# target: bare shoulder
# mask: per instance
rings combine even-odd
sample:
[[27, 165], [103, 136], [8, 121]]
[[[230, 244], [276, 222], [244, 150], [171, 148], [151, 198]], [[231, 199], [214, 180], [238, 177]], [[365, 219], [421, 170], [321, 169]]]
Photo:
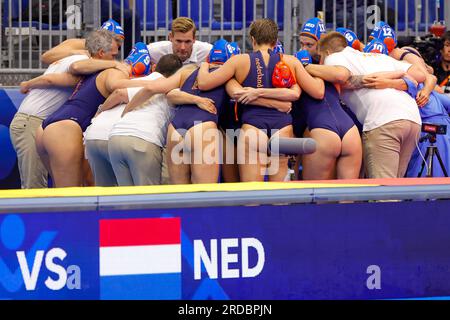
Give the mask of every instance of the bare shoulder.
[[129, 77], [124, 72], [119, 70], [119, 69], [114, 68], [110, 68], [100, 72], [99, 77], [107, 79], [113, 79], [117, 80], [122, 79], [128, 79]]
[[296, 65], [300, 64], [300, 62], [295, 56], [291, 55], [283, 55], [283, 59], [288, 66], [294, 69], [296, 66]]
[[226, 61], [225, 65], [229, 66], [233, 66], [235, 71], [241, 70], [243, 67], [244, 69], [250, 65], [250, 58], [248, 54], [238, 54], [240, 55], [235, 55]]
[[406, 52], [408, 52], [404, 49], [400, 48], [396, 48], [394, 49], [393, 49], [389, 55], [391, 57], [397, 60], [400, 60], [402, 54]]
[[180, 87], [183, 85], [186, 80], [194, 71], [198, 69], [198, 68], [195, 64], [191, 64], [181, 68], [179, 74]]

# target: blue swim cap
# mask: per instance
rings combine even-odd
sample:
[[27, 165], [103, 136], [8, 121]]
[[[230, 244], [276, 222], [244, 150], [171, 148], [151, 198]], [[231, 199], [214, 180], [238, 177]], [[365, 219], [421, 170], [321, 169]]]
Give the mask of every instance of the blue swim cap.
[[240, 47], [239, 47], [237, 42], [233, 42], [229, 43], [231, 47], [232, 47], [234, 51], [234, 55], [236, 55], [241, 54], [241, 50]]
[[384, 43], [385, 44], [387, 48], [389, 53], [395, 48], [397, 44], [397, 40], [395, 32], [389, 25], [382, 21], [380, 21], [375, 27], [371, 33], [369, 37], [369, 40], [373, 39], [377, 39]]
[[352, 30], [345, 28], [337, 28], [336, 31], [340, 33], [346, 38], [348, 46], [349, 46], [357, 50], [360, 50], [360, 42], [357, 36]]
[[226, 62], [231, 56], [235, 55], [236, 49], [227, 41], [223, 39], [220, 39], [215, 42], [214, 43], [212, 48], [210, 51], [208, 58], [208, 62], [211, 63], [222, 64]]
[[301, 50], [297, 52], [295, 56], [303, 65], [307, 64], [311, 64], [312, 62], [312, 58], [310, 54], [307, 50]]
[[309, 19], [309, 20], [305, 22], [300, 33], [300, 36], [307, 36], [311, 37], [317, 41], [320, 40], [321, 36], [326, 33], [326, 29], [324, 24], [323, 24], [322, 20], [316, 17], [316, 18]]
[[285, 50], [284, 52], [284, 48], [283, 45], [278, 39], [277, 42], [274, 48], [273, 53], [276, 54], [284, 54]]
[[141, 42], [137, 42], [128, 56], [124, 61], [132, 66], [131, 71], [131, 75], [135, 77], [144, 76], [150, 74], [151, 70], [151, 58], [148, 50], [147, 45]]
[[385, 44], [379, 40], [377, 39], [372, 39], [365, 47], [363, 50], [363, 52], [368, 53], [377, 53], [389, 55], [388, 50]]
[[120, 25], [119, 23], [112, 19], [110, 19], [108, 20], [102, 24], [101, 29], [105, 29], [117, 35], [123, 39], [125, 38], [123, 29]]

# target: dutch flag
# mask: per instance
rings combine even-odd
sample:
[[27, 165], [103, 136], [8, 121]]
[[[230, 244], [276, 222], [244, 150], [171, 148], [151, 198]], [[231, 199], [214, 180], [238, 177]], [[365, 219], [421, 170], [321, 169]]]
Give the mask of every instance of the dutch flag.
[[100, 220], [100, 294], [102, 299], [181, 299], [181, 244], [180, 237], [181, 231], [180, 218], [147, 218], [143, 219], [112, 219]]

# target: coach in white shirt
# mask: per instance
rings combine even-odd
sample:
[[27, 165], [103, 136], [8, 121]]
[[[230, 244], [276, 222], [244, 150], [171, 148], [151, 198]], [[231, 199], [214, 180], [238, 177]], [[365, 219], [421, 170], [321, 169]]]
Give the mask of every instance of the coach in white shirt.
[[[18, 166], [21, 179], [21, 188], [47, 188], [47, 172], [37, 152], [35, 142], [35, 134], [38, 127], [40, 127], [44, 119], [50, 115], [66, 102], [73, 91], [73, 87], [64, 88], [58, 87], [43, 89], [34, 89], [25, 97], [12, 121], [10, 125], [10, 132], [11, 140], [16, 151], [18, 159]], [[73, 55], [60, 60], [50, 65], [44, 74], [64, 73], [69, 71], [70, 66], [77, 61], [88, 59], [87, 55]]]
[[[10, 125], [10, 132], [11, 140], [18, 157], [18, 164], [22, 188], [46, 188], [48, 173], [43, 164], [37, 152], [35, 143], [36, 131], [41, 125], [44, 119], [53, 113], [67, 101], [73, 91], [73, 87], [55, 87], [29, 90], [29, 92], [21, 104]], [[119, 45], [113, 36], [109, 32], [103, 31], [98, 31], [89, 35], [94, 46], [90, 48], [93, 59], [89, 59], [87, 55], [80, 54], [74, 55], [70, 55], [51, 64], [45, 72], [44, 75], [65, 73], [88, 74], [107, 68], [118, 66], [118, 62], [113, 60], [118, 53], [118, 49]], [[27, 93], [28, 89], [23, 89], [34, 80], [21, 82], [21, 89], [22, 93]]]
[[[140, 107], [130, 112], [125, 108], [121, 118], [114, 124], [109, 134], [108, 149], [109, 159], [119, 186], [148, 185], [160, 185], [163, 181], [164, 152], [163, 150], [166, 143], [167, 128], [174, 111], [163, 93], [154, 96]], [[146, 80], [155, 80], [164, 77], [169, 77], [182, 67], [181, 61], [175, 54], [170, 54], [163, 57], [157, 64], [154, 72], [141, 79]], [[117, 93], [121, 101], [125, 103], [132, 99], [135, 94], [140, 91], [143, 87], [127, 88], [123, 93]], [[115, 103], [111, 103], [106, 107], [112, 107]]]
[[179, 17], [173, 20], [171, 31], [169, 34], [169, 41], [161, 41], [149, 44], [148, 49], [153, 63], [157, 63], [161, 57], [167, 54], [175, 54], [180, 58], [184, 65], [191, 64], [195, 64], [199, 66], [202, 62], [204, 62], [212, 47], [212, 45], [208, 43], [200, 41], [196, 41], [196, 27], [194, 22], [192, 19], [185, 17]]
[[[403, 177], [420, 133], [421, 119], [416, 101], [403, 91], [392, 89], [374, 89], [360, 88], [352, 90], [343, 90], [342, 95], [343, 100], [354, 113], [363, 125], [363, 151], [365, 168], [369, 178], [388, 178]], [[363, 53], [347, 46], [346, 38], [336, 32], [332, 32], [319, 41], [319, 50], [321, 61], [326, 66], [316, 65], [308, 65], [305, 69], [314, 76], [319, 76], [329, 81], [344, 83], [352, 76], [362, 76], [377, 72], [402, 71], [413, 77], [417, 81], [422, 83], [425, 79], [425, 73], [416, 66], [398, 61], [388, 56], [380, 54]]]

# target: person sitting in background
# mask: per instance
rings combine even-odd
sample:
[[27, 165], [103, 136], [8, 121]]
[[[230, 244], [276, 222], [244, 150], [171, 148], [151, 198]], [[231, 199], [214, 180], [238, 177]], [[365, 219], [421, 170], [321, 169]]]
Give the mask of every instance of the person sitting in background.
[[437, 78], [437, 82], [438, 86], [442, 89], [441, 93], [446, 93], [444, 94], [450, 95], [450, 31], [446, 31], [441, 37], [442, 43], [442, 47], [440, 51], [441, 55], [439, 60], [436, 64], [432, 66], [434, 70], [434, 74], [435, 74]]
[[[365, 80], [365, 86], [369, 88], [383, 89], [386, 88], [392, 88], [406, 91], [412, 98], [416, 98], [419, 108], [420, 116], [423, 123], [450, 126], [450, 99], [447, 95], [438, 93], [436, 90], [432, 90], [427, 96], [426, 101], [417, 93], [421, 91], [427, 91], [423, 83], [417, 84], [417, 82], [407, 77], [400, 79], [387, 78], [381, 77], [367, 77]], [[406, 173], [406, 177], [417, 177], [422, 169], [422, 165], [424, 161], [424, 156], [428, 147], [431, 145], [429, 139], [425, 139], [419, 142], [410, 159]], [[444, 166], [446, 170], [450, 169], [450, 130], [445, 134], [440, 134], [436, 135], [436, 140], [435, 145], [439, 150]], [[432, 172], [434, 177], [445, 177], [444, 173], [438, 162], [434, 160]], [[426, 76], [431, 78], [431, 86], [436, 85], [436, 76], [429, 74]], [[422, 63], [425, 63], [419, 53], [415, 50], [414, 54], [418, 59], [422, 59]], [[421, 139], [428, 133], [422, 132]]]

